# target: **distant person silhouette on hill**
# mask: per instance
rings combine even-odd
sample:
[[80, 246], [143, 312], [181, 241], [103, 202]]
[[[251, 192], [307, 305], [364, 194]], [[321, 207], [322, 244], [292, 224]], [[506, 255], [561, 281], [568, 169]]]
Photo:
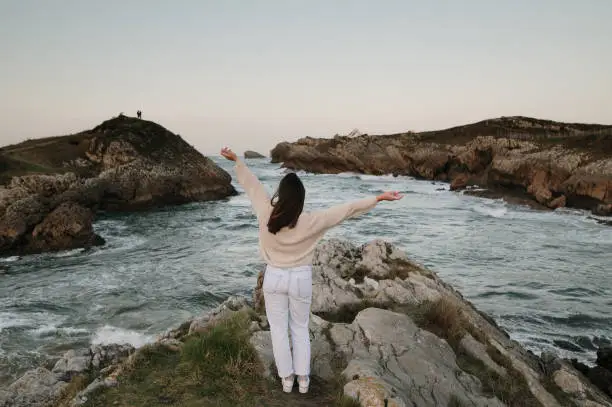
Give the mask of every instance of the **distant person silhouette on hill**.
[[[289, 173], [282, 178], [275, 194], [271, 197], [258, 179], [231, 149], [225, 148], [220, 152], [225, 158], [236, 163], [235, 168], [237, 179], [246, 192], [258, 221], [260, 253], [267, 265], [264, 276], [263, 289], [266, 313], [270, 327], [274, 358], [284, 391], [288, 393], [292, 391], [296, 374], [300, 393], [308, 393], [310, 369], [310, 341], [308, 328], [312, 295], [312, 259], [316, 245], [326, 232], [346, 219], [365, 213], [373, 208], [381, 201], [393, 201], [403, 198], [398, 192], [385, 192], [380, 195], [361, 199], [313, 212], [303, 212], [305, 197], [305, 189], [299, 177], [294, 173]], [[288, 329], [290, 329], [293, 348], [293, 356], [290, 349]]]
[[137, 117], [140, 119], [142, 119], [142, 112], [143, 111], [139, 110], [137, 112]]

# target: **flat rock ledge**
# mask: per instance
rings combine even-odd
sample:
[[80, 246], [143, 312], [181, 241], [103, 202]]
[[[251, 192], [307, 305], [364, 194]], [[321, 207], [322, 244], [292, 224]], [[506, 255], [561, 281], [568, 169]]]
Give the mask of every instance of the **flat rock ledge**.
[[[493, 320], [480, 312], [434, 273], [411, 261], [403, 252], [387, 242], [377, 240], [360, 247], [338, 240], [329, 240], [319, 245], [315, 255], [313, 281], [313, 301], [310, 328], [312, 347], [312, 374], [323, 380], [344, 379], [344, 394], [369, 407], [432, 406], [563, 406], [612, 407], [612, 400], [570, 363], [548, 353], [541, 358], [527, 351], [498, 327]], [[39, 368], [28, 372], [5, 391], [0, 391], [0, 407], [40, 407], [55, 406], [72, 379], [87, 376], [88, 384], [65, 405], [80, 406], [86, 402], [90, 393], [120, 384], [121, 371], [135, 361], [139, 351], [127, 346], [113, 345], [106, 347], [96, 347], [82, 352], [70, 351], [49, 370]], [[250, 339], [264, 367], [264, 376], [275, 377], [269, 325], [263, 312], [262, 273], [251, 300], [233, 295], [216, 308], [161, 334], [155, 342], [179, 351], [186, 337], [238, 312], [247, 312], [251, 319]], [[609, 351], [601, 353], [602, 364], [609, 363]]]

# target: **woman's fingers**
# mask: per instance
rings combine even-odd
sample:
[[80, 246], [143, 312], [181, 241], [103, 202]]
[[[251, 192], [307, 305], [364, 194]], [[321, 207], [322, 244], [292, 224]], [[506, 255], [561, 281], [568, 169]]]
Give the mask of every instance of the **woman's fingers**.
[[389, 191], [384, 194], [386, 199], [389, 200], [398, 200], [402, 198], [403, 196], [397, 191]]
[[232, 159], [236, 156], [235, 155], [232, 151], [232, 150], [227, 147], [225, 147], [221, 149], [221, 155], [226, 158], [228, 159]]
[[227, 159], [231, 161], [236, 161], [237, 157], [235, 153], [229, 148], [227, 147], [223, 147], [221, 150], [221, 155]]

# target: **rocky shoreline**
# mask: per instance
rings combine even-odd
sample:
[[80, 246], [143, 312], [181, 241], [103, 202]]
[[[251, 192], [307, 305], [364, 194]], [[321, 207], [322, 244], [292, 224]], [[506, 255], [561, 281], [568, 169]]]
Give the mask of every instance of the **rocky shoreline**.
[[93, 232], [92, 222], [98, 211], [126, 211], [145, 210], [153, 207], [219, 199], [236, 194], [231, 182], [231, 176], [176, 135], [156, 123], [120, 115], [101, 124], [90, 130], [72, 135], [27, 141], [0, 149], [0, 255], [25, 254], [89, 247], [105, 243], [103, 239]]
[[[498, 327], [492, 319], [479, 311], [433, 272], [411, 261], [401, 250], [381, 240], [358, 247], [346, 241], [330, 240], [318, 245], [313, 266], [313, 298], [310, 330], [312, 343], [312, 373], [315, 383], [327, 383], [342, 377], [344, 395], [362, 406], [558, 406], [611, 407], [610, 350], [602, 349], [598, 374], [583, 369], [583, 374], [569, 362], [549, 353], [539, 357], [526, 350]], [[247, 334], [258, 359], [262, 381], [275, 375], [267, 321], [263, 312], [262, 277], [261, 273], [252, 298], [231, 297], [218, 307], [161, 335], [156, 342], [139, 350], [123, 345], [113, 345], [69, 352], [50, 369], [40, 368], [28, 372], [4, 391], [0, 391], [0, 407], [92, 406], [111, 389], [118, 395], [130, 380], [130, 372], [145, 359], [138, 355], [154, 347], [181, 354], [189, 339], [238, 314], [245, 315], [250, 321]], [[167, 396], [162, 385], [142, 391], [168, 405], [180, 405], [183, 393]], [[316, 404], [317, 398], [314, 394], [309, 401]], [[137, 397], [130, 386], [131, 397]], [[598, 389], [585, 375], [598, 384]]]
[[479, 186], [488, 190], [483, 196], [510, 197], [528, 202], [543, 208], [555, 209], [564, 206], [592, 211], [595, 215], [612, 216], [612, 126], [589, 124], [562, 123], [523, 117], [504, 117], [439, 131], [375, 136], [363, 135], [355, 137], [337, 136], [332, 139], [303, 138], [294, 143], [282, 142], [271, 151], [272, 161], [290, 169], [321, 173], [354, 172], [377, 175], [388, 174], [412, 176], [416, 178], [449, 182], [451, 190], [463, 190], [470, 186]]

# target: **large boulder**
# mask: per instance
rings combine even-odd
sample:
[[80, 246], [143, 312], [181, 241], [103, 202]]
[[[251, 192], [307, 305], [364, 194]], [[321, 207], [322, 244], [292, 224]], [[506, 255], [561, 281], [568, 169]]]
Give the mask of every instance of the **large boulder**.
[[[134, 353], [134, 348], [129, 345], [112, 344], [103, 346], [97, 345], [88, 349], [72, 350], [67, 351], [55, 364], [51, 371], [42, 367], [28, 371], [23, 376], [13, 383], [4, 391], [0, 391], [0, 407], [50, 407], [55, 406], [59, 399], [64, 396], [64, 392], [75, 377], [79, 376], [83, 378], [94, 377], [115, 370]], [[73, 405], [82, 405], [79, 400], [86, 400], [85, 394], [94, 390], [95, 386], [90, 385], [78, 398]], [[102, 385], [109, 387], [112, 383], [107, 380], [101, 380]]]
[[63, 250], [76, 248], [87, 247], [104, 244], [104, 239], [94, 233], [92, 224], [94, 215], [92, 211], [72, 202], [64, 202], [47, 215], [44, 220], [35, 226], [29, 238], [30, 243], [26, 248], [27, 251], [41, 252]]
[[11, 203], [0, 216], [0, 252], [13, 250], [16, 247], [25, 245], [27, 243], [26, 238], [27, 234], [38, 224], [45, 218], [48, 213], [49, 209], [48, 205], [37, 195], [30, 195], [20, 199], [16, 200]]
[[0, 407], [50, 407], [57, 401], [68, 384], [58, 379], [56, 375], [44, 368], [39, 368], [27, 372], [19, 379], [8, 387], [7, 391], [0, 395]]

